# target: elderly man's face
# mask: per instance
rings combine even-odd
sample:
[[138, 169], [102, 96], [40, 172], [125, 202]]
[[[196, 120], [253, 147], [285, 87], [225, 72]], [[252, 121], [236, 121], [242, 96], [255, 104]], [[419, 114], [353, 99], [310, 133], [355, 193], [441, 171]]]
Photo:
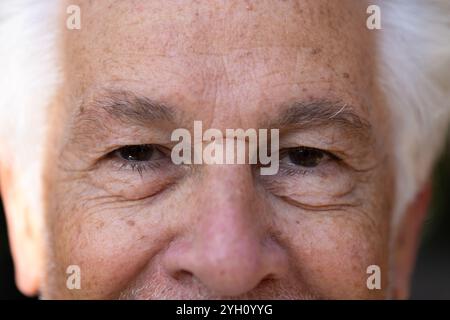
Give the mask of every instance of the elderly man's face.
[[[39, 285], [45, 298], [377, 298], [386, 296], [388, 284], [389, 225], [393, 190], [388, 121], [382, 103], [375, 99], [372, 35], [366, 27], [366, 8], [358, 1], [87, 1], [81, 0], [82, 30], [64, 31], [63, 44], [65, 83], [58, 100], [50, 109], [52, 116], [45, 173], [47, 220], [49, 235], [48, 268]], [[202, 121], [204, 129], [275, 128], [280, 130], [280, 167], [275, 175], [261, 175], [257, 165], [176, 165], [170, 159], [171, 134], [177, 127], [192, 130], [194, 120]], [[66, 286], [68, 265], [79, 265], [81, 272], [81, 290], [69, 290]], [[381, 290], [368, 290], [366, 268], [377, 264], [381, 271]]]

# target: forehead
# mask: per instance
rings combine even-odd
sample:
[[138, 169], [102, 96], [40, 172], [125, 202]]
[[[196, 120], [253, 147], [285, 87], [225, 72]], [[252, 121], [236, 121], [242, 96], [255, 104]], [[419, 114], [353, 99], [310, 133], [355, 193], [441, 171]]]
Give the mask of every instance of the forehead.
[[65, 31], [66, 74], [70, 89], [75, 96], [87, 96], [93, 94], [101, 87], [128, 89], [169, 103], [191, 112], [208, 110], [217, 108], [230, 111], [234, 108], [245, 109], [250, 113], [259, 110], [263, 104], [268, 112], [289, 99], [321, 99], [342, 100], [353, 105], [365, 105], [370, 83], [371, 70], [367, 58], [372, 50], [371, 35], [365, 26], [366, 13], [361, 1], [348, 0], [340, 1], [213, 1], [94, 1], [80, 0], [74, 2], [81, 7], [82, 21], [82, 30]]

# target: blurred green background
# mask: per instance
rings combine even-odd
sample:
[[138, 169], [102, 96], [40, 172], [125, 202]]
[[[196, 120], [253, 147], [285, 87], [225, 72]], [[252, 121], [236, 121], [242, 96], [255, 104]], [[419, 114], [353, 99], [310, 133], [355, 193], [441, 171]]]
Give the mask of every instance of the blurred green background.
[[[447, 146], [434, 171], [433, 184], [433, 199], [429, 214], [426, 220], [416, 267], [413, 277], [411, 299], [450, 299], [450, 143], [447, 141]], [[14, 273], [7, 240], [6, 227], [0, 202], [0, 299], [25, 299], [17, 290], [14, 283]]]

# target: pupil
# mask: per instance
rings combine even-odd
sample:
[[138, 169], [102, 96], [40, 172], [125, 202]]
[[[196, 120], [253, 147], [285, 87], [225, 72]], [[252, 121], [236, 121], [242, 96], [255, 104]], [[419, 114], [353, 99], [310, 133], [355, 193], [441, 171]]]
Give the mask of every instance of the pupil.
[[293, 149], [289, 150], [289, 157], [292, 162], [297, 165], [305, 167], [313, 167], [317, 166], [322, 159], [324, 155], [322, 151], [316, 149], [310, 148], [295, 148], [297, 149]]
[[138, 145], [136, 146], [128, 146], [121, 149], [119, 153], [121, 157], [125, 160], [130, 161], [148, 161], [151, 159], [153, 152], [153, 148], [150, 146], [142, 145]]

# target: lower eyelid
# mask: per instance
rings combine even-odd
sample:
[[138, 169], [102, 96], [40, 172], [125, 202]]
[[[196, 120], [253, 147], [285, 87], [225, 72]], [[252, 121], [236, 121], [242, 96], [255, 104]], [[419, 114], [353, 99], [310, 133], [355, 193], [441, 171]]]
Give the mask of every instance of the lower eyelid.
[[142, 173], [147, 171], [150, 170], [157, 170], [161, 168], [164, 164], [164, 160], [146, 161], [138, 162], [140, 161], [129, 161], [117, 159], [112, 159], [113, 163], [116, 168], [120, 171], [125, 170], [129, 170], [129, 171]]
[[336, 173], [336, 170], [342, 169], [339, 160], [329, 159], [324, 159], [321, 163], [314, 167], [304, 167], [290, 163], [286, 163], [280, 160], [279, 174], [286, 176], [308, 176], [312, 175], [319, 176], [324, 176], [329, 174]]
[[297, 166], [289, 165], [280, 165], [279, 170], [283, 175], [291, 176], [298, 175], [306, 175], [311, 173], [315, 170], [310, 168], [309, 169]]

